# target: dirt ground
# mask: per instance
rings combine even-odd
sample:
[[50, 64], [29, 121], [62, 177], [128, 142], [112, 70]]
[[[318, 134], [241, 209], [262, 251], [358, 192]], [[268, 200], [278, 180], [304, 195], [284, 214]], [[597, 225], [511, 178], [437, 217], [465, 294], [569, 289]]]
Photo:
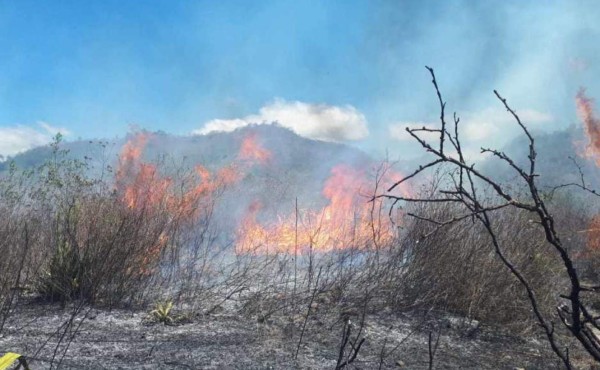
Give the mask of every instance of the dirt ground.
[[[316, 308], [309, 316], [302, 336], [305, 315], [274, 314], [264, 321], [240, 313], [234, 309], [224, 309], [210, 315], [189, 316], [187, 322], [172, 326], [149, 322], [147, 312], [127, 310], [103, 310], [84, 308], [74, 320], [70, 321], [71, 310], [60, 306], [30, 302], [22, 303], [8, 320], [0, 336], [0, 349], [4, 352], [11, 351], [30, 356], [31, 369], [48, 369], [54, 356], [54, 365], [64, 369], [335, 369], [345, 320], [335, 313], [321, 313]], [[429, 364], [429, 333], [441, 331], [439, 342], [434, 358], [434, 369], [548, 369], [559, 368], [554, 356], [542, 340], [513, 336], [491, 328], [449, 317], [424, 319], [420, 314], [377, 313], [366, 317], [362, 336], [365, 340], [355, 361], [345, 368], [352, 369], [427, 369]], [[350, 317], [353, 326], [352, 337], [356, 334], [360, 325], [358, 317]]]

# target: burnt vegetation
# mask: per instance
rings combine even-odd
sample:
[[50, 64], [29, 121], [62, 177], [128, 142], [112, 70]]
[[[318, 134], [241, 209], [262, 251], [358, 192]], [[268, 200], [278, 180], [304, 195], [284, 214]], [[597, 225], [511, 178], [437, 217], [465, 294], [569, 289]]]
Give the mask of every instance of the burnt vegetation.
[[[244, 192], [245, 179], [273, 159], [254, 135], [245, 138], [235, 162], [215, 168], [172, 163], [168, 157], [145, 163], [140, 156], [151, 135], [141, 131], [123, 146], [118, 165], [111, 165], [109, 160], [73, 159], [61, 146], [60, 136], [48, 150], [51, 154], [45, 163], [26, 170], [7, 164], [0, 183], [0, 319], [1, 348], [18, 352], [29, 358], [32, 368], [76, 368], [92, 364], [80, 358], [87, 336], [109, 312], [145, 313], [134, 320], [135, 329], [158, 333], [143, 356], [134, 353], [128, 360], [111, 359], [105, 366], [209, 368], [219, 361], [194, 354], [209, 345], [200, 341], [180, 359], [169, 349], [179, 332], [168, 330], [191, 328], [187, 343], [194, 343], [196, 329], [231, 320], [245, 320], [246, 335], [240, 343], [261, 345], [255, 354], [221, 361], [220, 366], [244, 368], [251, 366], [346, 368], [487, 368], [526, 366], [545, 368], [584, 368], [600, 361], [599, 245], [593, 219], [598, 193], [590, 187], [577, 160], [573, 166], [576, 181], [550, 187], [541, 185], [535, 139], [504, 97], [493, 92], [526, 138], [527, 158], [513, 158], [501, 150], [485, 148], [480, 149], [514, 174], [518, 181], [505, 182], [468, 161], [461, 145], [459, 116], [448, 119], [444, 101], [432, 69], [428, 67], [440, 107], [439, 128], [406, 128], [431, 159], [403, 177], [389, 161], [361, 170], [336, 166], [323, 189], [327, 204], [304, 211], [296, 199], [274, 225], [263, 222], [274, 211], [257, 202], [245, 206], [235, 235], [223, 236], [224, 225], [233, 219], [218, 215], [233, 212], [237, 192]], [[535, 356], [490, 360], [503, 354], [514, 340], [543, 339]], [[495, 350], [468, 352], [457, 358], [457, 336], [462, 340], [485, 340], [499, 343]], [[27, 315], [39, 316], [36, 307], [61, 312], [42, 331]], [[425, 141], [423, 134], [439, 136], [436, 142]], [[107, 336], [124, 334], [109, 328]], [[28, 339], [14, 339], [27, 331]], [[273, 354], [264, 346], [274, 345]], [[115, 338], [93, 339], [109, 342]]]

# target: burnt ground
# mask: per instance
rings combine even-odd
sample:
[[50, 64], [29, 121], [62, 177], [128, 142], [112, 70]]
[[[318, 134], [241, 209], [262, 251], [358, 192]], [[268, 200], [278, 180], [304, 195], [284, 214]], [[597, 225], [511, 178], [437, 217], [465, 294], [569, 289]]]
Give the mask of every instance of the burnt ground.
[[[344, 322], [336, 313], [321, 313], [316, 308], [309, 317], [297, 358], [294, 358], [304, 323], [304, 315], [275, 314], [261, 322], [251, 315], [244, 315], [233, 309], [223, 309], [211, 315], [190, 316], [186, 322], [171, 326], [149, 322], [147, 312], [128, 310], [101, 310], [85, 308], [75, 320], [56, 351], [55, 366], [64, 353], [60, 367], [66, 369], [333, 369], [336, 365]], [[542, 339], [511, 335], [507, 332], [449, 317], [424, 319], [418, 314], [402, 314], [380, 313], [367, 316], [365, 323], [365, 341], [355, 362], [346, 368], [353, 369], [428, 369], [428, 341], [430, 329], [441, 330], [438, 348], [434, 359], [435, 369], [548, 369], [559, 368], [554, 356]], [[31, 369], [48, 369], [60, 336], [56, 329], [69, 322], [71, 310], [59, 306], [31, 302], [20, 305], [8, 320], [0, 336], [0, 349], [4, 352], [11, 351], [31, 356]], [[353, 318], [354, 335], [359, 324], [358, 318]], [[64, 351], [69, 341], [68, 351]]]

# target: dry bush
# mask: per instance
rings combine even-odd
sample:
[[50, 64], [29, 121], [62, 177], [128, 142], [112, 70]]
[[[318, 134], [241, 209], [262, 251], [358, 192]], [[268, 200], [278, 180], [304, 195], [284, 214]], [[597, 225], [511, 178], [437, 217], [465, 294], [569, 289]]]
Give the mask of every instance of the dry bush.
[[[175, 176], [159, 178], [158, 170], [151, 173], [158, 178], [146, 179], [150, 185], [136, 190], [135, 206], [131, 205], [110, 178], [100, 180], [88, 177], [89, 162], [70, 159], [60, 148], [59, 140], [53, 144], [53, 155], [45, 164], [32, 171], [19, 171], [15, 168], [0, 179], [0, 208], [6, 216], [0, 220], [0, 251], [4, 257], [0, 263], [3, 272], [0, 277], [0, 312], [7, 314], [19, 286], [27, 286], [46, 300], [63, 302], [79, 300], [94, 304], [113, 305], [143, 301], [150, 288], [172, 284], [172, 288], [183, 289], [172, 279], [198, 278], [197, 271], [207, 271], [207, 259], [215, 257], [205, 250], [214, 239], [210, 231], [212, 208], [221, 188], [218, 182], [205, 187], [192, 170], [182, 171]], [[158, 182], [171, 186], [155, 192]], [[137, 185], [141, 175], [134, 173], [133, 185]], [[140, 170], [147, 170], [151, 165], [143, 165]]]
[[[499, 261], [490, 245], [489, 235], [481, 225], [468, 219], [441, 227], [425, 220], [413, 219], [407, 227], [402, 242], [407, 253], [405, 257], [408, 261], [405, 268], [405, 278], [403, 292], [404, 304], [425, 308], [435, 308], [494, 324], [519, 324], [534, 325], [528, 300], [518, 281], [506, 271], [506, 267]], [[494, 215], [497, 236], [502, 241], [505, 252], [536, 289], [538, 301], [546, 310], [553, 310], [557, 302], [556, 289], [560, 286], [565, 286], [565, 282], [560, 280], [560, 262], [551, 252], [544, 238], [543, 231], [525, 212], [507, 208]], [[428, 215], [437, 219], [449, 219], [461, 210], [453, 203], [421, 203], [408, 211]]]
[[35, 211], [35, 215], [45, 221], [38, 224], [32, 252], [38, 257], [37, 273], [33, 281], [36, 290], [43, 299], [65, 302], [76, 298], [87, 302], [112, 304], [133, 298], [153, 269], [167, 240], [166, 236], [171, 230], [170, 218], [161, 208], [161, 204], [132, 208], [123, 203], [119, 194], [112, 190], [112, 184], [88, 177], [88, 163], [68, 158], [67, 152], [61, 150], [58, 141], [53, 144], [53, 156], [32, 175], [32, 187], [26, 193]]
[[39, 246], [40, 230], [45, 221], [38, 212], [43, 206], [33, 207], [27, 195], [31, 185], [33, 176], [32, 172], [20, 172], [12, 165], [8, 172], [0, 180], [0, 212], [2, 216], [0, 220], [0, 269], [0, 332], [21, 292], [29, 289], [29, 283], [39, 270], [42, 258]]
[[37, 290], [45, 299], [62, 301], [80, 298], [93, 303], [103, 302], [110, 304], [133, 299], [155, 268], [161, 253], [167, 242], [166, 235], [171, 231], [167, 214], [152, 210], [130, 210], [111, 196], [78, 199], [66, 210], [55, 214], [54, 226], [49, 232], [49, 240], [52, 245], [52, 252], [37, 282]]

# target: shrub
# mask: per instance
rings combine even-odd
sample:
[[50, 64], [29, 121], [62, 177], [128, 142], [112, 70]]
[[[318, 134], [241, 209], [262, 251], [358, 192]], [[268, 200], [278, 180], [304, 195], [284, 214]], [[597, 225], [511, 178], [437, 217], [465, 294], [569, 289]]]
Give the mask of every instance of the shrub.
[[[403, 242], [409, 253], [409, 261], [406, 266], [403, 293], [408, 305], [446, 310], [467, 317], [495, 324], [533, 324], [528, 300], [516, 279], [507, 272], [490, 247], [489, 236], [481, 225], [467, 219], [441, 228], [424, 220], [414, 219], [407, 228]], [[536, 288], [540, 305], [551, 310], [556, 303], [555, 289], [564, 283], [556, 278], [560, 263], [550, 252], [539, 227], [531, 222], [523, 212], [511, 210], [496, 214], [499, 219], [497, 234], [502, 241], [505, 252]], [[453, 204], [430, 203], [422, 206], [420, 212], [444, 219], [458, 213]]]

